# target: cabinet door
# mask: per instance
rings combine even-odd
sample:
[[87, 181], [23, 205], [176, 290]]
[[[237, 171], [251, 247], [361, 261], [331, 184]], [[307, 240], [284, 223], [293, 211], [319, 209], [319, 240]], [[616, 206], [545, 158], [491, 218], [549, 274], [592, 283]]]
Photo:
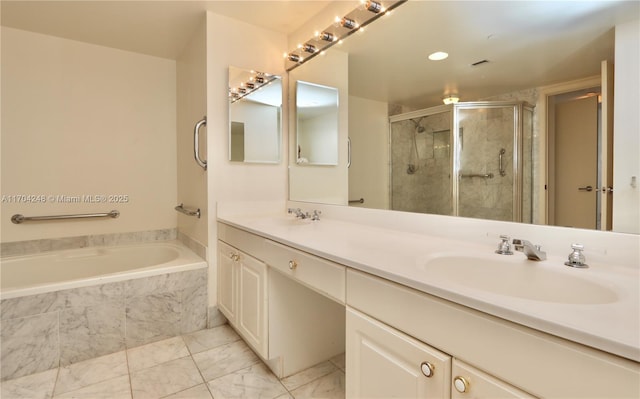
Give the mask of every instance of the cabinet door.
[[390, 327], [352, 309], [347, 307], [346, 334], [346, 396], [350, 398], [446, 398], [450, 397], [451, 357]]
[[452, 399], [463, 399], [467, 398], [480, 399], [486, 398], [489, 399], [514, 398], [535, 398], [521, 390], [491, 376], [457, 359], [454, 359], [452, 369]]
[[238, 289], [238, 316], [237, 327], [239, 331], [251, 346], [263, 357], [267, 358], [267, 329], [268, 325], [267, 320], [267, 266], [260, 261], [246, 254], [241, 252], [239, 262]]
[[217, 267], [218, 269], [217, 274], [218, 306], [220, 310], [227, 318], [231, 324], [235, 324], [237, 317], [237, 304], [236, 300], [237, 292], [237, 273], [238, 265], [235, 259], [238, 255], [239, 251], [223, 242], [218, 240]]

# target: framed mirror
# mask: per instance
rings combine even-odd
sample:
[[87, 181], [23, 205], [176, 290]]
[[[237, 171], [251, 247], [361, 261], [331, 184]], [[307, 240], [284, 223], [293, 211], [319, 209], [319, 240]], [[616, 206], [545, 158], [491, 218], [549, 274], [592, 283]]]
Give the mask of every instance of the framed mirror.
[[282, 81], [280, 76], [229, 66], [229, 160], [233, 162], [260, 163], [278, 163], [281, 159], [282, 115]]
[[296, 81], [296, 162], [301, 165], [338, 165], [338, 92], [337, 88], [301, 81]]

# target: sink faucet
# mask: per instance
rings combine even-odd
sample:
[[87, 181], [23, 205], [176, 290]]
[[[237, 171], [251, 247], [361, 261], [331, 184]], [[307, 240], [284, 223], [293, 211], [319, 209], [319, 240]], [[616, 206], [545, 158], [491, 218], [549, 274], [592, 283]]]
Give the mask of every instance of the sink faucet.
[[542, 251], [540, 245], [534, 245], [530, 242], [526, 240], [520, 239], [513, 239], [512, 243], [514, 244], [514, 250], [522, 252], [527, 256], [528, 259], [540, 261], [541, 260], [546, 260], [546, 252]]
[[311, 216], [307, 213], [305, 213], [299, 208], [293, 209], [295, 208], [289, 208], [288, 211], [289, 214], [295, 214], [296, 218], [305, 219], [309, 217]]

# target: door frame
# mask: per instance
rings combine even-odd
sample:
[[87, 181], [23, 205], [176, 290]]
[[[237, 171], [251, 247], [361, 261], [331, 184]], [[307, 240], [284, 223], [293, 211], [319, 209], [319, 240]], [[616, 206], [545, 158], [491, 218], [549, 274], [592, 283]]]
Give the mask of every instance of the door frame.
[[595, 87], [600, 87], [602, 83], [600, 75], [582, 79], [546, 86], [540, 87], [538, 101], [536, 108], [538, 111], [538, 120], [540, 136], [539, 145], [537, 151], [537, 155], [539, 160], [538, 167], [539, 174], [537, 179], [533, 179], [537, 189], [533, 191], [538, 193], [538, 197], [533, 201], [538, 203], [538, 212], [535, 213], [533, 223], [540, 224], [549, 225], [550, 220], [553, 220], [552, 214], [553, 210], [553, 201], [549, 193], [552, 184], [554, 180], [554, 176], [548, 172], [552, 169], [554, 160], [550, 155], [553, 143], [550, 139], [550, 127], [549, 114], [548, 110], [549, 104], [549, 97], [557, 95], [590, 88]]

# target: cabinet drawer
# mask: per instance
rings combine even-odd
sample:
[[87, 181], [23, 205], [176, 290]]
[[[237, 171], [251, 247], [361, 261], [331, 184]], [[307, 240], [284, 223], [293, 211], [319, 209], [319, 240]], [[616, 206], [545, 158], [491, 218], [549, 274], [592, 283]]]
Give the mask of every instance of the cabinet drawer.
[[266, 239], [264, 247], [264, 261], [271, 267], [281, 272], [315, 290], [328, 297], [341, 303], [345, 303], [345, 288], [346, 270], [344, 266], [327, 261], [315, 256], [274, 242]]

